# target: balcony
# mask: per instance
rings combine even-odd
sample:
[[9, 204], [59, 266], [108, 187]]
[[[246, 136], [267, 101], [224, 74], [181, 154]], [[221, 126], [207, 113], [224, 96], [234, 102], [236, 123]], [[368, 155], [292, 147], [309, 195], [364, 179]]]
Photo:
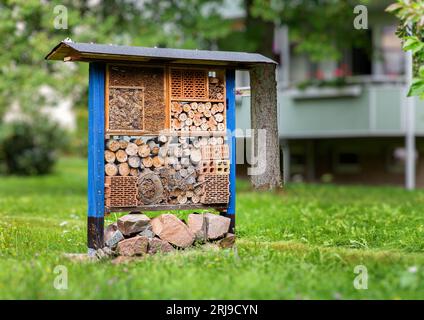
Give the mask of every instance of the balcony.
[[[278, 121], [280, 138], [287, 139], [347, 137], [388, 136], [401, 136], [405, 134], [405, 115], [406, 91], [405, 87], [401, 82], [373, 81], [363, 81], [346, 87], [342, 91], [323, 89], [318, 88], [310, 91], [279, 89], [278, 94]], [[237, 127], [243, 129], [250, 128], [250, 97], [249, 92], [245, 90], [239, 101], [237, 109]], [[416, 136], [424, 136], [424, 102], [417, 98], [415, 115]]]

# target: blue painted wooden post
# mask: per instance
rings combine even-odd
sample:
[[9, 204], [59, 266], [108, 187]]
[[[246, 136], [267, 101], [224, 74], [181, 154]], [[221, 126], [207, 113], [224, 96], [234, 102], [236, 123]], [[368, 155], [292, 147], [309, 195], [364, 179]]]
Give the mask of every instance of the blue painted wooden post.
[[230, 174], [229, 178], [230, 182], [230, 199], [227, 210], [227, 216], [231, 218], [231, 229], [235, 230], [234, 229], [235, 225], [236, 201], [236, 138], [235, 134], [236, 124], [236, 113], [235, 90], [235, 69], [228, 69], [226, 73], [226, 85], [227, 107], [227, 129], [229, 133], [230, 159]]
[[89, 114], [88, 157], [88, 221], [87, 238], [89, 252], [98, 248], [103, 248], [104, 210], [104, 163], [105, 111], [104, 105], [105, 101], [105, 65], [100, 63], [90, 63], [89, 68], [89, 97], [88, 104]]

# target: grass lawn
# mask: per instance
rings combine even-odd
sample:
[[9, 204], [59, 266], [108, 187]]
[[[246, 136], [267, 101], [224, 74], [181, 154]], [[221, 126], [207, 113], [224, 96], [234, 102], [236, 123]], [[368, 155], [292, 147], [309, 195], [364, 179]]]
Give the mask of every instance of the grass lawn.
[[[399, 188], [352, 187], [303, 185], [291, 185], [279, 193], [253, 193], [245, 182], [238, 182], [237, 209], [238, 250], [191, 250], [178, 254], [151, 257], [132, 264], [115, 266], [108, 262], [85, 264], [72, 263], [61, 256], [66, 252], [86, 252], [86, 161], [81, 159], [62, 159], [53, 175], [42, 177], [1, 177], [0, 189], [0, 298], [7, 299], [268, 299], [424, 299], [424, 191], [407, 192]], [[356, 276], [354, 267], [362, 264], [368, 269], [368, 290], [356, 290], [352, 284]], [[69, 289], [56, 291], [53, 284], [56, 275], [54, 271], [57, 265], [67, 266]], [[114, 215], [107, 220], [115, 220]]]

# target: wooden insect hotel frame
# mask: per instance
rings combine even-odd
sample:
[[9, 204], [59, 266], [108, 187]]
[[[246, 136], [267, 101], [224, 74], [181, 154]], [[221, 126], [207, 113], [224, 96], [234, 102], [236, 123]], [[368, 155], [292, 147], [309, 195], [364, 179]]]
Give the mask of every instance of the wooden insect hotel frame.
[[124, 211], [137, 212], [142, 211], [200, 209], [212, 208], [231, 218], [233, 229], [235, 218], [235, 180], [236, 174], [235, 123], [235, 70], [248, 68], [261, 63], [273, 63], [273, 61], [257, 54], [230, 52], [133, 47], [77, 43], [65, 41], [58, 44], [47, 56], [47, 60], [80, 61], [89, 62], [89, 136], [88, 161], [88, 249], [102, 248], [103, 244], [104, 215], [113, 212]]

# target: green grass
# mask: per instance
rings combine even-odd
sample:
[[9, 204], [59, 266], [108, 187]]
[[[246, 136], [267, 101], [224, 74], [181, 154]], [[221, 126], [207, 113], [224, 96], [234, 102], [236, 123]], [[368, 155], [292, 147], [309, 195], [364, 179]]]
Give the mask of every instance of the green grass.
[[[63, 258], [63, 252], [86, 252], [86, 165], [83, 159], [62, 159], [54, 174], [44, 177], [0, 177], [0, 298], [7, 299], [218, 299], [424, 299], [424, 236], [424, 191], [407, 192], [399, 188], [352, 187], [305, 185], [292, 185], [277, 193], [253, 193], [245, 182], [238, 183], [237, 208], [237, 225], [238, 239], [236, 251], [228, 250], [196, 249], [165, 256], [154, 256], [131, 264], [115, 266], [107, 262], [87, 264], [73, 263]], [[353, 285], [356, 265], [365, 265], [368, 270], [368, 290], [356, 290]], [[54, 271], [59, 264], [68, 267], [68, 290], [56, 290], [53, 285], [56, 275]], [[116, 219], [113, 215], [107, 220]]]

